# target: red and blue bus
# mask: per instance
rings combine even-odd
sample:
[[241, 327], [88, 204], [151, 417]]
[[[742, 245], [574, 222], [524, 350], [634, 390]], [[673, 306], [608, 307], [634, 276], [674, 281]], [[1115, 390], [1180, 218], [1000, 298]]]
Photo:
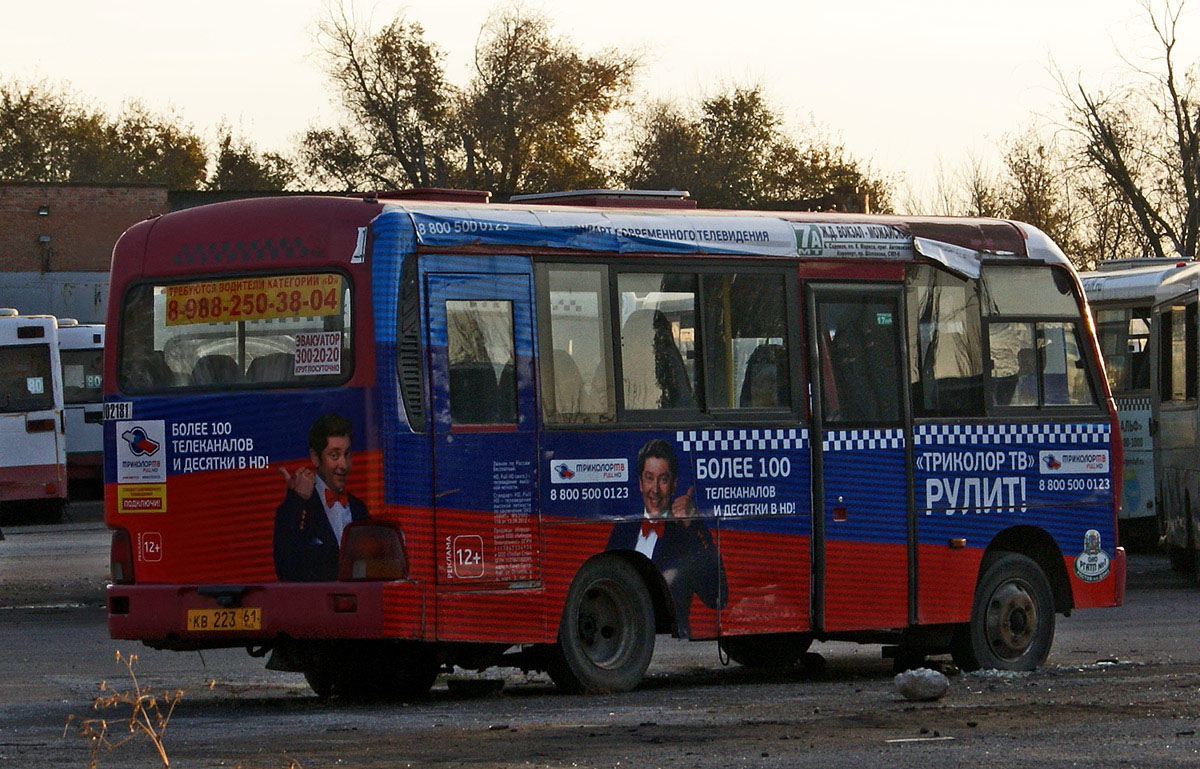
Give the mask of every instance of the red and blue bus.
[[303, 672], [317, 693], [421, 695], [442, 669], [503, 665], [544, 671], [568, 691], [628, 691], [644, 677], [658, 633], [714, 642], [742, 665], [794, 663], [815, 639], [885, 644], [901, 663], [949, 652], [963, 668], [1033, 669], [1050, 653], [1056, 614], [1122, 603], [1126, 561], [1115, 530], [1122, 466], [1119, 426], [1080, 283], [1063, 253], [1035, 227], [1008, 221], [814, 213], [703, 211], [679, 193], [580, 193], [489, 204], [486, 193], [417, 190], [384, 196], [275, 198], [229, 202], [166, 214], [131, 227], [114, 250], [105, 367], [106, 521], [113, 530], [113, 580], [107, 595], [110, 635], [176, 650], [244, 646], [276, 669]]

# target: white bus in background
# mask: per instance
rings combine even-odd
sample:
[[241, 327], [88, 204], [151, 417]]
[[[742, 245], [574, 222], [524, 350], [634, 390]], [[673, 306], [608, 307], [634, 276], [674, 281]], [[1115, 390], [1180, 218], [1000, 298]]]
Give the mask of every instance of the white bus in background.
[[1153, 545], [1162, 533], [1155, 467], [1154, 432], [1151, 428], [1153, 395], [1151, 330], [1152, 312], [1160, 286], [1171, 276], [1189, 268], [1189, 263], [1174, 259], [1124, 259], [1101, 263], [1098, 272], [1079, 273], [1081, 281], [1091, 306], [1108, 378], [1120, 418], [1124, 449], [1124, 474], [1120, 527], [1123, 544], [1144, 547]]
[[101, 481], [103, 466], [103, 408], [102, 387], [104, 328], [102, 324], [80, 324], [72, 318], [59, 318], [58, 333], [64, 396], [68, 478], [73, 481]]
[[1200, 263], [1191, 262], [1165, 275], [1158, 288], [1152, 315], [1155, 395], [1154, 399], [1155, 457], [1163, 538], [1175, 570], [1200, 576], [1200, 554], [1200, 450], [1200, 387], [1200, 333], [1197, 326], [1197, 290], [1200, 283]]
[[52, 316], [21, 316], [15, 309], [0, 309], [0, 498], [8, 520], [59, 520], [67, 499], [66, 448], [63, 395], [56, 319]]

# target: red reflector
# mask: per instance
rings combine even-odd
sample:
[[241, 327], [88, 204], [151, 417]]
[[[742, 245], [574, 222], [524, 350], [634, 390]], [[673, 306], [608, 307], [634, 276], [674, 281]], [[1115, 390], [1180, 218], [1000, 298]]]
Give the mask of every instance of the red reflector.
[[339, 562], [339, 580], [386, 580], [403, 579], [407, 577], [407, 566], [403, 545], [403, 536], [398, 526], [389, 522], [375, 521], [361, 521], [348, 525], [343, 533]]
[[34, 433], [55, 431], [55, 421], [52, 419], [32, 419], [26, 421], [26, 429], [28, 433]]
[[134, 581], [132, 540], [128, 532], [124, 529], [114, 529], [112, 533], [110, 564], [112, 583], [117, 584], [132, 584]]
[[333, 608], [334, 612], [343, 613], [351, 613], [356, 612], [357, 606], [357, 597], [352, 594], [335, 594], [332, 596], [333, 602]]
[[55, 483], [51, 482], [46, 482], [44, 488], [45, 494], [51, 496], [56, 495], [57, 491], [57, 487]]

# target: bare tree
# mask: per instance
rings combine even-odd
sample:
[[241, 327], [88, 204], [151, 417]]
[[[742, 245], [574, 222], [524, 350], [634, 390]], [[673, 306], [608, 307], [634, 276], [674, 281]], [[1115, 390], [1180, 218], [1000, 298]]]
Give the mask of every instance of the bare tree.
[[387, 187], [418, 186], [448, 186], [451, 174], [449, 132], [453, 87], [445, 81], [440, 48], [425, 39], [423, 27], [398, 16], [377, 32], [371, 32], [369, 22], [356, 16], [351, 5], [343, 0], [330, 6], [328, 16], [320, 22], [318, 39], [328, 76], [350, 121], [339, 128], [311, 128], [304, 137], [302, 152], [309, 172], [320, 178], [334, 179], [353, 187], [363, 183]]
[[[1163, 0], [1160, 11], [1153, 0], [1140, 2], [1160, 54], [1143, 65], [1130, 64], [1126, 81], [1106, 91], [1085, 87], [1081, 82], [1069, 83], [1060, 73], [1059, 82], [1069, 110], [1069, 124], [1081, 139], [1083, 158], [1102, 173], [1127, 204], [1142, 235], [1139, 239], [1154, 256], [1195, 257], [1200, 233], [1200, 111], [1197, 100], [1197, 82], [1195, 70], [1180, 70], [1176, 58], [1179, 24], [1186, 0]], [[1093, 201], [1105, 210], [1108, 204], [1101, 194]]]
[[571, 41], [553, 36], [549, 19], [514, 5], [492, 15], [481, 32], [475, 51], [475, 76], [460, 101], [458, 123], [465, 155], [466, 183], [490, 189], [503, 199], [518, 191], [534, 192], [605, 184], [608, 179], [599, 164], [606, 117], [626, 104], [639, 63], [638, 55], [611, 50], [584, 56]]
[[1007, 215], [1006, 206], [1002, 190], [1003, 182], [991, 169], [979, 153], [970, 152], [965, 166], [956, 175], [965, 200], [965, 207], [957, 213], [978, 217], [999, 217]]

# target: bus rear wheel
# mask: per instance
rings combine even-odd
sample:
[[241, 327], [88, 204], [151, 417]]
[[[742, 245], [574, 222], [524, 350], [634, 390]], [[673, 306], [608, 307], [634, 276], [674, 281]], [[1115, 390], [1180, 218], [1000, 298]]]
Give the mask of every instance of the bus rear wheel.
[[586, 563], [578, 572], [568, 592], [558, 635], [558, 642], [553, 650], [548, 671], [559, 689], [573, 693], [604, 693], [630, 691], [641, 681], [652, 657], [655, 643], [655, 619], [652, 601], [637, 570], [619, 557], [604, 557]]
[[719, 641], [719, 647], [733, 661], [745, 667], [754, 668], [769, 668], [788, 667], [795, 664], [801, 659], [812, 643], [812, 637], [806, 634], [790, 633], [767, 634], [723, 637]]
[[962, 670], [993, 669], [1019, 671], [1034, 670], [1045, 661], [1053, 641], [1055, 625], [1054, 608], [1050, 584], [1043, 571], [1031, 558], [1015, 553], [1002, 553], [988, 564], [977, 586], [970, 621], [956, 630], [951, 649], [954, 661]]
[[335, 696], [358, 700], [391, 700], [409, 701], [426, 697], [440, 670], [433, 648], [425, 645], [398, 646], [359, 646], [355, 644], [347, 644], [326, 655], [319, 664], [304, 670], [305, 679], [318, 697], [325, 698]]

